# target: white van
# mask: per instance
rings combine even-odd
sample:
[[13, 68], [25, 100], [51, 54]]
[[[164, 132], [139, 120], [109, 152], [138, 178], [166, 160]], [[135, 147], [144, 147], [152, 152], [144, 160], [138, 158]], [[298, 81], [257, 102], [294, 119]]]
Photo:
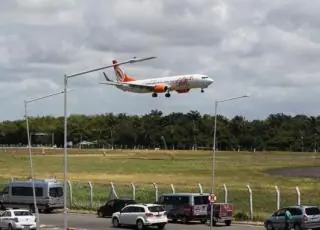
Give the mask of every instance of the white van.
[[[32, 180], [28, 180], [26, 181], [15, 181], [11, 182], [5, 186], [3, 190], [0, 194], [0, 204], [2, 209], [13, 208], [28, 208], [34, 212], [35, 210], [34, 205], [32, 184]], [[39, 211], [51, 212], [55, 209], [59, 209], [64, 207], [64, 203], [63, 188], [62, 184], [58, 182], [54, 179], [47, 179], [43, 180], [34, 180], [36, 197], [36, 201]]]

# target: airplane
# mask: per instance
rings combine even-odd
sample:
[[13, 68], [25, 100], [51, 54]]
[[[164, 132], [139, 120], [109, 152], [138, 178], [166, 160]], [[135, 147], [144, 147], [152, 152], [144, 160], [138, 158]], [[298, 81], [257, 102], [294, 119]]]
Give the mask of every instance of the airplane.
[[106, 82], [100, 82], [100, 84], [112, 85], [123, 91], [135, 93], [152, 93], [152, 97], [157, 97], [159, 93], [165, 93], [165, 97], [171, 97], [170, 91], [175, 91], [178, 93], [188, 93], [191, 89], [200, 88], [203, 94], [205, 89], [215, 81], [206, 75], [200, 74], [190, 74], [170, 76], [138, 80], [124, 72], [119, 66], [117, 60], [113, 60], [112, 62], [117, 81], [113, 81], [103, 72]]

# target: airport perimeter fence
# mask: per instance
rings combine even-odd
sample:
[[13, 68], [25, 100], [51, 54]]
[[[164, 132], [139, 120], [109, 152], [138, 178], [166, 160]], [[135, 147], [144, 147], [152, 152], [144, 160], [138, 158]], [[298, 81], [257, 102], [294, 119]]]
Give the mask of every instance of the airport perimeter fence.
[[[281, 207], [292, 205], [307, 204], [319, 204], [319, 194], [317, 189], [309, 189], [305, 188], [300, 190], [299, 186], [291, 188], [282, 188], [280, 191], [280, 186], [252, 186], [244, 184], [242, 188], [238, 186], [224, 184], [216, 187], [215, 192], [217, 199], [216, 203], [223, 202], [233, 204], [233, 214], [237, 219], [252, 220], [260, 220]], [[90, 182], [68, 181], [68, 206], [70, 209], [87, 210], [91, 210], [95, 211], [100, 206], [105, 204], [109, 199], [118, 198], [130, 198], [142, 203], [152, 203], [157, 201], [159, 196], [164, 193], [195, 192], [206, 193], [210, 193], [211, 188], [200, 184], [188, 187], [171, 185], [164, 185], [153, 183], [140, 185], [132, 183], [131, 184], [99, 183], [94, 184]], [[303, 204], [301, 202], [303, 194]]]

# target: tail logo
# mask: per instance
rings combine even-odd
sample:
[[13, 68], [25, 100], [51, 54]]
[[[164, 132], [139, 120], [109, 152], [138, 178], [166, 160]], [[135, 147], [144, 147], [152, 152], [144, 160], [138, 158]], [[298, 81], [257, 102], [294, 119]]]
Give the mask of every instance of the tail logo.
[[117, 62], [118, 61], [114, 60], [112, 62], [114, 66], [115, 75], [116, 75], [118, 83], [119, 82], [124, 82], [133, 81], [136, 79], [132, 77], [127, 75], [119, 66], [118, 64], [117, 66]]
[[123, 71], [121, 70], [117, 64], [117, 62], [118, 61], [114, 60], [112, 62], [114, 66], [114, 70], [117, 78], [117, 81], [124, 81], [125, 77], [125, 75]]

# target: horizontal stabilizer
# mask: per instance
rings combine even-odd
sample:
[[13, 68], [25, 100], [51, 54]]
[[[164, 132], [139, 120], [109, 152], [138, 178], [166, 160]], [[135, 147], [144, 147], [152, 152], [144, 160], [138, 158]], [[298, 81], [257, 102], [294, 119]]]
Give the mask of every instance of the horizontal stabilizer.
[[123, 84], [111, 81], [106, 81], [108, 82], [100, 82], [99, 84], [113, 85], [118, 85], [116, 86], [120, 85], [124, 85]]

